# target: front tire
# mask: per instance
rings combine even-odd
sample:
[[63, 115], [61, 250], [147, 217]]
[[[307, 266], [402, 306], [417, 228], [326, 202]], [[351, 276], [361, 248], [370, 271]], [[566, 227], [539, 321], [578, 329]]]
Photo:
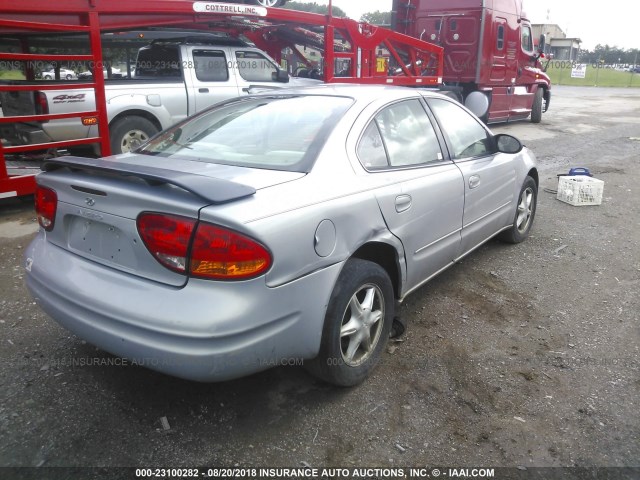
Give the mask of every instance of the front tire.
[[394, 317], [394, 295], [391, 281], [386, 271], [376, 263], [359, 259], [350, 259], [345, 265], [333, 290], [326, 314], [320, 351], [318, 357], [307, 364], [307, 369], [314, 375], [331, 384], [347, 387], [354, 386], [362, 382], [376, 366], [389, 337]]
[[531, 123], [540, 123], [542, 118], [543, 106], [543, 99], [544, 91], [542, 87], [538, 87], [534, 96], [531, 114]]
[[499, 238], [504, 241], [512, 244], [523, 242], [528, 236], [532, 227], [535, 216], [537, 203], [537, 195], [538, 191], [536, 182], [532, 177], [527, 176], [524, 182], [520, 193], [513, 223], [509, 229], [501, 233]]
[[152, 122], [145, 118], [137, 116], [128, 116], [115, 121], [110, 127], [110, 142], [112, 154], [127, 153], [137, 148], [148, 140], [160, 130], [156, 127]]

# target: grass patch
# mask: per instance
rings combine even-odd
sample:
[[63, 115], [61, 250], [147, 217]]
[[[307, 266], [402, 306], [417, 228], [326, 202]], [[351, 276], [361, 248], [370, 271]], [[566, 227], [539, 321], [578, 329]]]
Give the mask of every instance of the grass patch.
[[552, 85], [583, 86], [618, 87], [640, 87], [640, 74], [616, 70], [612, 68], [596, 68], [594, 65], [588, 64], [585, 78], [571, 78], [571, 73], [572, 69], [569, 62], [557, 61], [554, 60], [549, 63], [546, 73], [550, 76]]
[[24, 74], [20, 71], [16, 70], [0, 70], [0, 80], [24, 80], [25, 78]]

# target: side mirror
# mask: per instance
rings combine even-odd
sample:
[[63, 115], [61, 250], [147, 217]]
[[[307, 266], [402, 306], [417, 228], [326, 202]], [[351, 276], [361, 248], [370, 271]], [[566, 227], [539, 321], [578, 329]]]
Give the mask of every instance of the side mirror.
[[544, 53], [545, 48], [546, 44], [546, 39], [544, 34], [541, 34], [539, 39], [538, 48], [538, 52], [540, 53]]
[[524, 147], [520, 141], [516, 138], [510, 135], [504, 134], [497, 134], [494, 138], [496, 145], [498, 151], [502, 153], [512, 154], [516, 154], [520, 152]]
[[283, 83], [289, 83], [290, 79], [288, 72], [284, 70], [279, 69], [272, 73], [272, 80], [276, 82]]

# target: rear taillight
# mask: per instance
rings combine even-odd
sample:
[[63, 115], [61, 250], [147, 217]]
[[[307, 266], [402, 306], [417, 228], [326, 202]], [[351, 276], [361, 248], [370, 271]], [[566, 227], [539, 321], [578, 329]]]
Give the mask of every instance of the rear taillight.
[[35, 192], [35, 208], [39, 224], [47, 231], [53, 230], [57, 208], [57, 195], [55, 191], [49, 188], [38, 185]]
[[[38, 115], [47, 115], [50, 113], [47, 98], [45, 93], [41, 91], [34, 92], [35, 108], [35, 113]], [[43, 120], [42, 123], [48, 122], [48, 120]]]
[[190, 273], [194, 276], [204, 278], [224, 280], [239, 280], [252, 278], [260, 275], [268, 270], [271, 265], [271, 256], [266, 248], [254, 240], [238, 233], [210, 224], [202, 223], [198, 225], [192, 248], [191, 256]]
[[154, 213], [144, 213], [138, 217], [137, 228], [147, 248], [162, 265], [179, 273], [189, 272], [193, 277], [221, 280], [244, 280], [261, 275], [270, 268], [272, 261], [269, 251], [258, 242], [239, 233], [214, 225], [201, 222], [196, 225], [196, 220], [184, 217]]
[[144, 213], [137, 218], [137, 226], [139, 233], [148, 250], [161, 264], [170, 269], [179, 273], [186, 273], [188, 251], [191, 237], [196, 221], [192, 219], [178, 216], [150, 213]]

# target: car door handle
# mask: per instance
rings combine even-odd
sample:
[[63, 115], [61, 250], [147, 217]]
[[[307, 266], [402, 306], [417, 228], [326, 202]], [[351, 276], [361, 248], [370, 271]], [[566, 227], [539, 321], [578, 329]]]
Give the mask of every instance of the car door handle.
[[479, 175], [472, 175], [469, 179], [469, 188], [472, 189], [473, 189], [479, 186], [481, 179]]
[[412, 202], [412, 199], [410, 195], [401, 195], [397, 197], [396, 198], [395, 205], [396, 211], [397, 213], [401, 213], [408, 210], [411, 206]]
[[199, 88], [199, 93], [209, 93], [209, 89], [207, 88]]

